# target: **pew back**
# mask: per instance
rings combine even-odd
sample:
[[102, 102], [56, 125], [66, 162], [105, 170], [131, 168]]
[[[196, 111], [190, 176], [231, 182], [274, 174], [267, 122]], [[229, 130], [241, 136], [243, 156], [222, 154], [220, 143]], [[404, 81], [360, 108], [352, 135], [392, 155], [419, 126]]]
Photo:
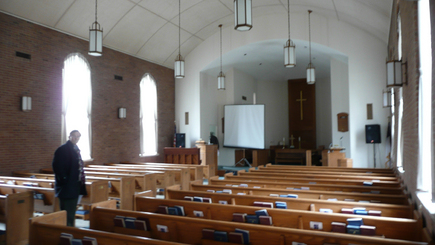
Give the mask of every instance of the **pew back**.
[[29, 218], [33, 217], [33, 193], [29, 191], [19, 193], [4, 195], [0, 195], [0, 217], [1, 221], [5, 223], [6, 233], [5, 240], [7, 245], [12, 244], [24, 245], [28, 243], [28, 234], [29, 224], [28, 222]]
[[383, 194], [400, 195], [405, 194], [405, 187], [388, 187], [366, 186], [344, 185], [324, 184], [310, 183], [306, 183], [302, 184], [291, 182], [287, 182], [259, 181], [246, 180], [230, 179], [221, 179], [220, 180], [218, 176], [214, 176], [209, 179], [209, 184], [214, 185], [238, 185], [243, 184], [249, 187], [271, 188], [290, 189], [303, 189], [329, 191], [356, 192], [361, 193], [365, 193], [369, 192]]
[[185, 196], [196, 197], [194, 196], [211, 198], [212, 203], [219, 203], [223, 201], [229, 204], [235, 205], [254, 206], [254, 202], [270, 202], [274, 204], [277, 201], [286, 202], [287, 208], [299, 210], [319, 211], [320, 208], [330, 209], [335, 213], [340, 213], [342, 208], [350, 208], [363, 207], [367, 210], [378, 210], [382, 212], [382, 216], [386, 217], [407, 218], [414, 219], [414, 213], [411, 205], [382, 204], [376, 203], [344, 202], [345, 201], [333, 201], [309, 199], [297, 198], [271, 197], [262, 196], [244, 195], [217, 193], [194, 191], [187, 191], [175, 190], [168, 188], [166, 191], [165, 199], [171, 199], [184, 200]]
[[[310, 221], [322, 222], [323, 226], [323, 231], [332, 231], [331, 222], [338, 222], [347, 223], [347, 218], [352, 218], [359, 217], [363, 219], [365, 225], [376, 226], [376, 235], [390, 238], [417, 241], [421, 241], [421, 233], [423, 229], [421, 220], [396, 218], [369, 216], [365, 216], [349, 214], [323, 213], [307, 211], [287, 209], [266, 208], [268, 213], [272, 218], [273, 226], [302, 229], [310, 230]], [[171, 207], [178, 205], [184, 207], [185, 215], [189, 217], [198, 217], [193, 213], [200, 211], [204, 213], [204, 218], [209, 219], [227, 221], [233, 221], [233, 213], [240, 213], [255, 214], [255, 211], [265, 209], [261, 207], [254, 207], [234, 205], [224, 205], [213, 203], [203, 203], [180, 200], [166, 199], [158, 199], [150, 197], [135, 197], [136, 207], [135, 211], [151, 212], [156, 213], [160, 205]]]
[[196, 191], [207, 191], [211, 190], [215, 191], [232, 190], [232, 193], [236, 194], [241, 193], [248, 195], [266, 196], [283, 195], [291, 194], [298, 195], [299, 198], [316, 199], [325, 200], [332, 199], [336, 199], [339, 201], [352, 200], [356, 202], [362, 201], [394, 204], [405, 205], [412, 205], [408, 197], [404, 195], [396, 195], [374, 194], [359, 193], [337, 192], [325, 191], [303, 190], [289, 190], [273, 188], [259, 188], [232, 186], [207, 185], [191, 183], [191, 190]]
[[[253, 224], [238, 223], [178, 216], [158, 214], [145, 212], [140, 212], [126, 211], [96, 207], [91, 210], [90, 228], [97, 230], [150, 237], [167, 241], [176, 241], [191, 244], [222, 244], [214, 241], [208, 241], [202, 238], [202, 231], [204, 228], [227, 232], [233, 231], [237, 228], [249, 231], [250, 245], [279, 244], [292, 244], [292, 242], [301, 242], [314, 245], [318, 245], [326, 243], [335, 243], [346, 244], [346, 243], [367, 244], [427, 244], [423, 242], [409, 241], [394, 239], [363, 236], [358, 236], [347, 234], [340, 234], [328, 232], [306, 230], [268, 226], [261, 226]], [[147, 218], [151, 227], [151, 231], [143, 231], [119, 227], [115, 226], [113, 220], [117, 215], [136, 218]], [[166, 226], [168, 232], [163, 232], [157, 229], [157, 225]]]
[[96, 238], [98, 244], [105, 245], [139, 245], [143, 244], [158, 245], [171, 245], [182, 244], [180, 243], [175, 243], [142, 237], [131, 236], [89, 229], [81, 229], [73, 227], [66, 227], [66, 211], [61, 211], [39, 217], [35, 217], [30, 220], [30, 232], [29, 245], [52, 244], [60, 244], [60, 239], [61, 233], [67, 233], [73, 235], [73, 237], [81, 239], [85, 236]]

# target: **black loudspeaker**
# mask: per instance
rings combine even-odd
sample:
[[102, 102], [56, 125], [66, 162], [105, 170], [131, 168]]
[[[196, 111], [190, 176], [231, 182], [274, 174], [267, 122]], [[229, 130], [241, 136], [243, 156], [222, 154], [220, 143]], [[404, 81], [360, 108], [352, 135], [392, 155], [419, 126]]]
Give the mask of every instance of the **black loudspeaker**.
[[175, 136], [175, 140], [176, 142], [175, 147], [180, 147], [184, 148], [185, 146], [185, 134], [183, 133], [176, 133]]
[[374, 124], [372, 125], [365, 125], [366, 143], [381, 143], [381, 139], [380, 126], [379, 124]]

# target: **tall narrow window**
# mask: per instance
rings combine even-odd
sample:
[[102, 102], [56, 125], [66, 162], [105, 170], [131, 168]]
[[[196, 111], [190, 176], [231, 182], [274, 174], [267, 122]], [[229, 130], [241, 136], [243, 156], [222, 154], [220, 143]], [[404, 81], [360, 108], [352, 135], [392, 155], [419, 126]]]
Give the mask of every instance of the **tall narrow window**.
[[69, 55], [68, 55], [64, 62], [63, 75], [62, 108], [62, 143], [67, 142], [69, 134], [72, 130], [78, 130], [81, 134], [81, 138], [77, 145], [81, 151], [82, 160], [87, 160], [91, 159], [91, 107], [92, 97], [91, 78], [90, 67], [85, 57], [78, 53], [74, 53]]
[[140, 128], [141, 156], [148, 156], [157, 154], [157, 94], [157, 90], [156, 83], [153, 77], [149, 74], [145, 74], [142, 79], [140, 83]]
[[430, 11], [429, 0], [422, 0], [418, 2], [418, 22], [420, 67], [419, 88], [419, 178], [417, 178], [417, 188], [421, 190], [428, 191], [432, 191], [432, 182], [431, 171], [432, 173], [431, 138], [432, 134], [431, 125], [432, 97], [431, 93], [432, 89], [431, 85], [432, 83], [432, 63], [431, 34]]

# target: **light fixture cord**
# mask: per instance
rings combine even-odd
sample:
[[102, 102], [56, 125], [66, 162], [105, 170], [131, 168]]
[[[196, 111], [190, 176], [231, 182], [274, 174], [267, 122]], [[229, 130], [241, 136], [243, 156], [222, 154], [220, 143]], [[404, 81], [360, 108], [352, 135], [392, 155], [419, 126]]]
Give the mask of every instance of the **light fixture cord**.
[[220, 61], [221, 73], [222, 71], [222, 25], [223, 24], [219, 25], [220, 29]]
[[181, 0], [179, 0], [179, 56], [181, 52], [181, 16], [180, 18], [181, 14]]
[[97, 22], [97, 0], [96, 1], [95, 7], [96, 5], [95, 10], [95, 22]]
[[290, 39], [290, 7], [289, 6], [290, 6], [289, 2], [291, 1], [289, 0], [288, 0], [288, 29], [289, 41]]
[[312, 11], [310, 10], [308, 10], [309, 14], [309, 51], [310, 63], [311, 65], [311, 38], [310, 23], [310, 15]]

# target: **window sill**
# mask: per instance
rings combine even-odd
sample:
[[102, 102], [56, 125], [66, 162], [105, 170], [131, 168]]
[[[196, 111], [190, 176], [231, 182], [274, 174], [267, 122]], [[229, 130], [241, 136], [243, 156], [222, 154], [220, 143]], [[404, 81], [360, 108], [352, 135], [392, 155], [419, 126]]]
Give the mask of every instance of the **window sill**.
[[161, 155], [157, 153], [155, 154], [145, 155], [139, 154], [139, 156], [140, 158], [153, 157]]
[[425, 210], [431, 215], [432, 219], [434, 219], [435, 217], [435, 203], [432, 202], [432, 196], [430, 192], [428, 191], [416, 191], [416, 193], [417, 197]]

